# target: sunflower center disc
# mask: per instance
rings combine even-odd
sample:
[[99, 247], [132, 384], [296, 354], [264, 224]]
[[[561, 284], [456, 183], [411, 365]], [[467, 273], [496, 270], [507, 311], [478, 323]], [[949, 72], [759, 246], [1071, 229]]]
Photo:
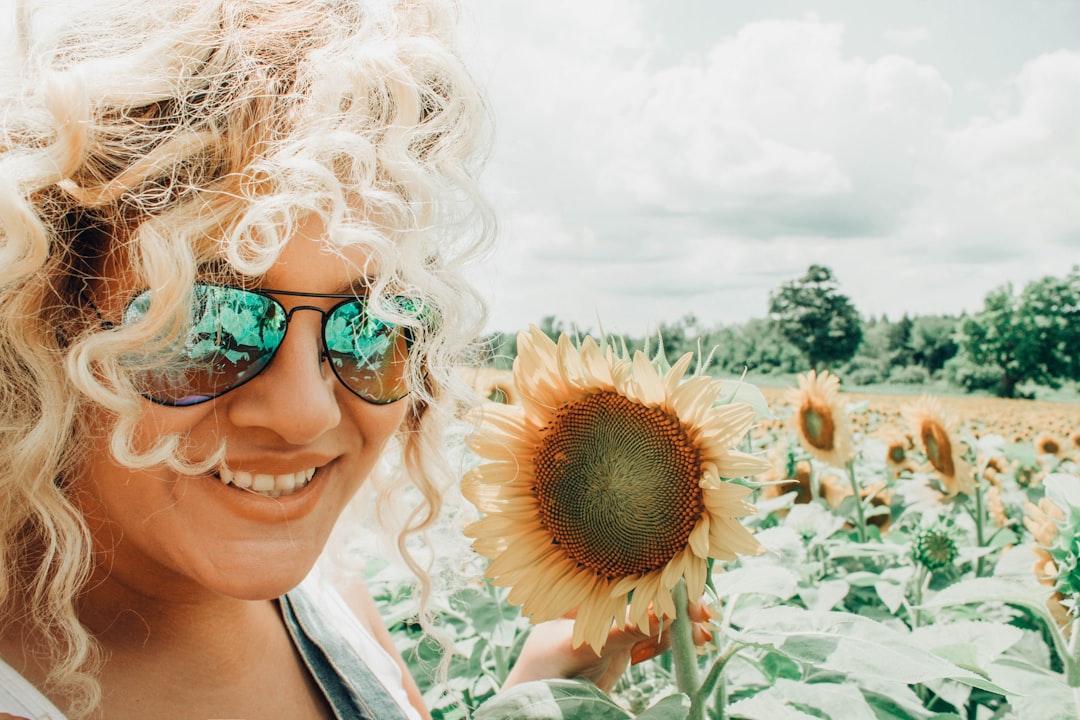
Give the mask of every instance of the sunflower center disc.
[[831, 409], [826, 405], [819, 402], [815, 398], [811, 398], [806, 401], [801, 409], [799, 417], [802, 424], [803, 434], [809, 443], [820, 450], [829, 451], [833, 449], [835, 440], [834, 424]]
[[561, 408], [546, 429], [535, 456], [535, 474], [541, 521], [568, 556], [603, 577], [621, 577], [659, 569], [687, 546], [689, 536], [703, 513], [700, 453], [676, 418], [661, 410], [646, 407], [613, 392], [601, 392]]
[[935, 469], [946, 477], [953, 477], [955, 473], [955, 468], [953, 464], [951, 443], [948, 434], [940, 424], [932, 421], [924, 421], [921, 430], [921, 435], [928, 459]]

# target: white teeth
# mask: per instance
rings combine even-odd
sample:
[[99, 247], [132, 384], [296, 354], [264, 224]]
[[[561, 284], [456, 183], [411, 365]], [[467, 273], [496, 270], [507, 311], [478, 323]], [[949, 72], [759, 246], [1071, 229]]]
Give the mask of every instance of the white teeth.
[[252, 473], [231, 470], [222, 466], [217, 473], [223, 484], [230, 485], [269, 497], [278, 497], [296, 492], [306, 486], [314, 476], [317, 469], [313, 468], [295, 473], [276, 475], [265, 473]]
[[255, 474], [252, 480], [251, 487], [255, 492], [264, 493], [274, 490], [275, 485], [275, 476], [268, 474]]

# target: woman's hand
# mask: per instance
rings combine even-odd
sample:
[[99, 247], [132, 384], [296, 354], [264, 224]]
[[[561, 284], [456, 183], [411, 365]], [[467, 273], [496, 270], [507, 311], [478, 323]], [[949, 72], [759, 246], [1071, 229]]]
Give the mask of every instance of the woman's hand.
[[[658, 619], [650, 612], [650, 624], [648, 633], [634, 629], [612, 629], [601, 653], [597, 655], [586, 643], [574, 649], [571, 644], [573, 619], [560, 619], [537, 625], [526, 640], [519, 657], [503, 685], [503, 689], [528, 681], [556, 678], [583, 678], [593, 681], [603, 692], [609, 692], [630, 664], [635, 664], [654, 657], [667, 650], [670, 645], [670, 622], [665, 623], [662, 630]], [[689, 606], [695, 643], [702, 645], [713, 637], [705, 625], [710, 617], [703, 601]]]

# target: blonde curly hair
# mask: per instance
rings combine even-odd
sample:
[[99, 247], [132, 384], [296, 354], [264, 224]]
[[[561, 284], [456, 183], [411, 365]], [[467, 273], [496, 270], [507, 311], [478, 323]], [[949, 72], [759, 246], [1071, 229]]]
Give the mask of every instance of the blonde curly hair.
[[[260, 277], [272, 266], [300, 219], [316, 214], [325, 226], [328, 246], [365, 248], [375, 315], [415, 327], [412, 408], [399, 435], [402, 476], [396, 490], [414, 486], [423, 500], [411, 510], [397, 544], [407, 559], [406, 537], [429, 526], [439, 514], [443, 488], [455, 479], [442, 455], [442, 430], [467, 392], [451, 370], [484, 326], [484, 305], [461, 273], [464, 264], [486, 248], [494, 227], [475, 180], [487, 145], [488, 113], [453, 47], [456, 7], [433, 0], [101, 0], [82, 2], [16, 0], [13, 36], [0, 73], [0, 522], [0, 618], [15, 619], [44, 640], [51, 665], [48, 687], [67, 698], [74, 717], [91, 716], [100, 700], [98, 649], [76, 615], [74, 601], [92, 571], [89, 530], [67, 491], [83, 455], [87, 406], [98, 404], [117, 417], [110, 444], [118, 461], [135, 468], [163, 464], [188, 472], [212, 466], [216, 457], [195, 464], [179, 455], [180, 437], [162, 437], [153, 448], [137, 450], [132, 435], [142, 402], [118, 360], [128, 351], [153, 342], [169, 342], [193, 281], [215, 271], [240, 280]], [[106, 257], [116, 258], [156, 295], [153, 309], [139, 326], [103, 330], [85, 299]], [[434, 327], [402, 315], [393, 302], [378, 302], [405, 287], [434, 309]], [[421, 565], [412, 561], [426, 595], [430, 588]]]

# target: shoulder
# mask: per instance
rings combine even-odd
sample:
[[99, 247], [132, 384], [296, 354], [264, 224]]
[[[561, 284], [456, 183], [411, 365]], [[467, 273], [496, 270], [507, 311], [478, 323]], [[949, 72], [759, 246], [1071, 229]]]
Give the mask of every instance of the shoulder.
[[431, 718], [424, 707], [421, 694], [401, 654], [381, 617], [378, 607], [362, 579], [355, 577], [336, 577], [332, 579], [316, 571], [301, 585], [327, 623], [333, 626], [364, 660], [371, 670], [382, 679], [383, 685], [395, 695], [400, 692], [398, 699], [410, 705], [421, 719]]

